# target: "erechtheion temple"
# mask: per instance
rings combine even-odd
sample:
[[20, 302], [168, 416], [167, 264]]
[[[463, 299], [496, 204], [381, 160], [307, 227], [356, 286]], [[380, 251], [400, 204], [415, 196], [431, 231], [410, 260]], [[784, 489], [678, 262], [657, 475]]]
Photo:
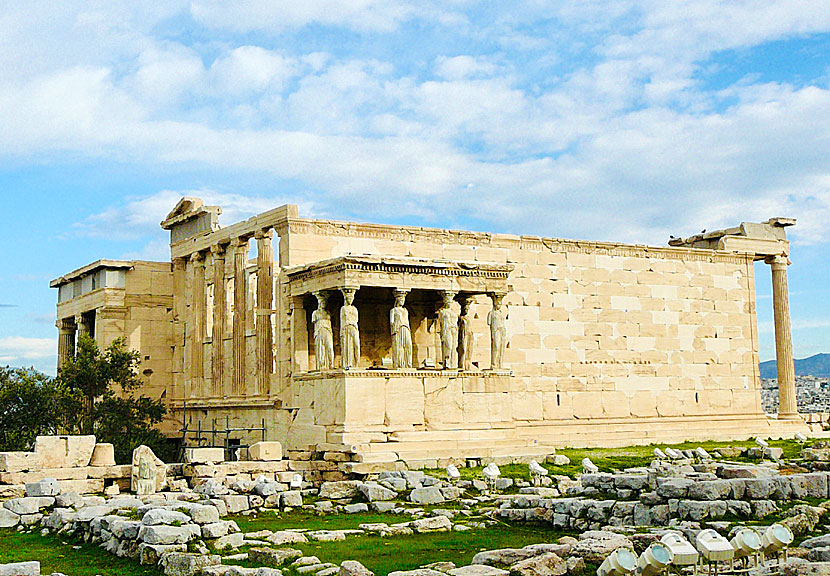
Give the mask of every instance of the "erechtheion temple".
[[[171, 262], [101, 260], [51, 282], [58, 290], [59, 363], [72, 356], [77, 333], [91, 333], [103, 346], [119, 336], [140, 353], [147, 394], [164, 398], [172, 413], [167, 432], [175, 436], [182, 422], [226, 421], [240, 428], [264, 425], [263, 435], [295, 451], [352, 454], [355, 463], [426, 462], [455, 457], [516, 457], [547, 454], [553, 446], [617, 445], [690, 439], [719, 439], [790, 434], [805, 427], [796, 410], [786, 274], [789, 247], [784, 229], [795, 222], [781, 218], [676, 240], [668, 248], [300, 218], [296, 205], [282, 206], [226, 228], [218, 225], [219, 208], [185, 197], [160, 225], [170, 232]], [[771, 264], [781, 402], [777, 418], [761, 411], [754, 265], [759, 259]]]

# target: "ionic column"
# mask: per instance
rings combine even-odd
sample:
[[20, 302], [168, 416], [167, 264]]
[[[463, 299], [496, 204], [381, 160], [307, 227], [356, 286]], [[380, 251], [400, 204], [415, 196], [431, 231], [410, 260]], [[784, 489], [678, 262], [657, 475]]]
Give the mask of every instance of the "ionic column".
[[226, 319], [227, 279], [225, 275], [225, 263], [226, 245], [214, 245], [210, 248], [213, 255], [213, 269], [214, 273], [213, 280], [214, 290], [213, 313], [212, 340], [212, 396], [219, 397], [223, 395], [224, 385], [224, 339]]
[[89, 336], [90, 334], [89, 326], [84, 317], [83, 314], [75, 314], [75, 324], [77, 328], [77, 332], [76, 345], [82, 336]]
[[75, 348], [75, 333], [76, 329], [74, 324], [68, 319], [62, 319], [56, 324], [59, 330], [58, 357], [58, 370], [73, 357]]
[[789, 306], [787, 274], [787, 268], [789, 261], [786, 256], [774, 256], [766, 259], [771, 266], [777, 370], [778, 374], [779, 398], [779, 404], [778, 417], [785, 419], [798, 417], [797, 404]]
[[269, 391], [273, 362], [272, 311], [273, 305], [273, 229], [263, 230], [254, 234], [257, 241], [257, 307], [255, 319], [257, 351], [257, 393], [266, 395]]
[[232, 341], [233, 345], [233, 370], [232, 391], [233, 395], [245, 395], [245, 367], [246, 345], [245, 337], [247, 301], [247, 275], [246, 270], [248, 251], [248, 237], [240, 237], [235, 239], [233, 243], [234, 251], [234, 304]]
[[203, 350], [205, 331], [205, 310], [206, 306], [205, 289], [205, 258], [203, 253], [197, 252], [191, 255], [191, 263], [193, 268], [192, 291], [192, 309], [191, 313], [192, 323], [191, 341], [192, 345], [191, 360], [191, 379], [192, 383], [191, 390], [198, 394], [203, 393], [202, 387], [204, 378]]

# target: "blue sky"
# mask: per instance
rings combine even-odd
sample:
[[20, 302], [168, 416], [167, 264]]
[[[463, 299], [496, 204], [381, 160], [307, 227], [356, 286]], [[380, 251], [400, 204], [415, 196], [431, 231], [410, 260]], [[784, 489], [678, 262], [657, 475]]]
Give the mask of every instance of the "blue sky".
[[[796, 357], [830, 351], [830, 263], [830, 0], [650, 1], [511, 2], [372, 0], [129, 2], [0, 2], [0, 187], [3, 248], [0, 255], [0, 362], [55, 371], [54, 293], [48, 280], [101, 257], [165, 259], [168, 240], [158, 224], [180, 195], [195, 194], [223, 207], [225, 224], [289, 201], [311, 216], [665, 245], [670, 234], [680, 236], [774, 216], [794, 217], [790, 288]], [[769, 269], [758, 264], [757, 287], [762, 360], [773, 356]]]

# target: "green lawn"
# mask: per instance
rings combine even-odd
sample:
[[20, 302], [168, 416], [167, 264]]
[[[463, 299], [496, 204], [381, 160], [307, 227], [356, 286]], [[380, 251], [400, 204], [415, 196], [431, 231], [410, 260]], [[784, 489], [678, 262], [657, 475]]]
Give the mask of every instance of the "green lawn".
[[403, 514], [382, 514], [374, 513], [342, 514], [332, 514], [320, 515], [302, 510], [294, 510], [290, 512], [278, 515], [266, 512], [253, 516], [238, 515], [228, 518], [236, 521], [242, 532], [252, 532], [265, 529], [275, 531], [290, 529], [329, 530], [356, 529], [362, 523], [385, 523], [390, 524], [411, 521], [411, 516]]
[[[540, 525], [521, 525], [501, 524], [496, 527], [485, 529], [475, 529], [464, 532], [447, 532], [419, 534], [381, 538], [375, 535], [354, 536], [338, 542], [313, 542], [288, 546], [301, 550], [306, 556], [314, 555], [324, 562], [339, 564], [345, 560], [358, 560], [378, 576], [382, 576], [394, 570], [407, 570], [438, 561], [450, 561], [460, 565], [469, 564], [475, 554], [479, 551], [511, 547], [516, 548], [530, 544], [553, 542], [564, 534]], [[258, 523], [259, 528], [280, 529], [278, 525], [271, 527]], [[245, 561], [241, 565], [254, 566]]]
[[[21, 533], [8, 529], [0, 529], [0, 564], [36, 560], [41, 562], [41, 573], [46, 574], [60, 572], [73, 576], [160, 576], [164, 573], [155, 567], [139, 565], [136, 561], [116, 557], [95, 545], [83, 543], [74, 539], [62, 538], [51, 535], [41, 536], [38, 532], [28, 533]], [[81, 546], [76, 551], [72, 546]]]

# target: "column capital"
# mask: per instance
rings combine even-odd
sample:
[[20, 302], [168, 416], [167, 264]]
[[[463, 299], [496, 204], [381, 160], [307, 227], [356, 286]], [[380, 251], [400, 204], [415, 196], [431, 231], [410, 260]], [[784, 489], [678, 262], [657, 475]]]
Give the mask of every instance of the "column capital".
[[786, 267], [792, 263], [786, 255], [775, 255], [773, 256], [767, 256], [764, 261], [768, 264], [774, 269], [786, 269]]
[[205, 262], [205, 255], [202, 251], [198, 251], [190, 254], [190, 261], [195, 265], [200, 266], [204, 266]]
[[215, 244], [210, 246], [210, 251], [215, 258], [219, 259], [223, 259], [226, 253], [227, 245], [221, 243]]
[[274, 232], [273, 228], [267, 228], [265, 229], [257, 230], [254, 235], [256, 240], [261, 240], [266, 238], [271, 239], [273, 238]]
[[187, 258], [183, 257], [172, 258], [172, 265], [174, 270], [183, 270], [186, 268]]
[[243, 236], [239, 236], [232, 239], [231, 243], [234, 248], [236, 248], [248, 245], [250, 238], [247, 234]]

